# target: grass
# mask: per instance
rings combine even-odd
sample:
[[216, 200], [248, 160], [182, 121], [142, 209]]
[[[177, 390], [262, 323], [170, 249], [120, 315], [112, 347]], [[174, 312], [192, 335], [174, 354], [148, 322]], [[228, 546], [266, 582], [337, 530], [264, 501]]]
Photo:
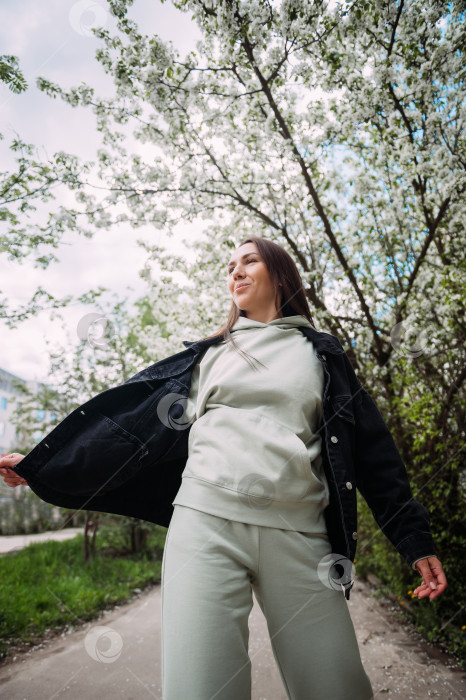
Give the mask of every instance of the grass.
[[99, 616], [100, 611], [131, 599], [137, 589], [141, 590], [160, 581], [165, 529], [151, 533], [146, 551], [136, 554], [124, 553], [108, 546], [104, 537], [97, 536], [96, 556], [85, 565], [83, 561], [83, 534], [62, 542], [53, 541], [31, 544], [20, 551], [0, 556], [0, 658], [8, 658], [12, 649], [19, 649], [36, 644], [51, 630], [73, 627]]

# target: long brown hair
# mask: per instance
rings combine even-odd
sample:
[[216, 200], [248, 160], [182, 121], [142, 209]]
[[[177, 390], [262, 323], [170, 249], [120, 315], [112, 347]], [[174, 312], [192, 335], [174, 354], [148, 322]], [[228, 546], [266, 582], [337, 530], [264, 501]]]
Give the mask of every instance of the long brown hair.
[[[302, 315], [315, 327], [304, 290], [302, 280], [294, 261], [287, 251], [275, 242], [259, 237], [251, 237], [240, 242], [237, 247], [250, 243], [255, 244], [269, 272], [275, 291], [274, 301], [277, 312], [281, 311], [284, 317], [295, 315]], [[225, 341], [231, 343], [238, 352], [251, 364], [248, 353], [244, 352], [233, 339], [232, 328], [240, 316], [245, 316], [244, 312], [232, 301], [227, 320], [219, 330], [203, 339], [222, 336]], [[279, 300], [280, 290], [282, 290], [282, 302], [279, 307]]]

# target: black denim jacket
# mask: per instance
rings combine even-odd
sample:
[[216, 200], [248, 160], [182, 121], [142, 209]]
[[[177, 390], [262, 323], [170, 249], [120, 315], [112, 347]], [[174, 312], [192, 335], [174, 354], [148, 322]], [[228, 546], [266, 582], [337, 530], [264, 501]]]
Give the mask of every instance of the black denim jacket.
[[[145, 368], [120, 385], [101, 392], [73, 411], [31, 450], [14, 469], [42, 500], [61, 507], [91, 510], [130, 516], [168, 527], [173, 511], [172, 503], [181, 484], [181, 476], [187, 460], [190, 425], [183, 422], [184, 407], [189, 393], [194, 365], [209, 346], [222, 340], [218, 337], [191, 342], [183, 341], [186, 349]], [[323, 432], [322, 447], [323, 465], [330, 489], [330, 501], [324, 515], [334, 558], [353, 562], [358, 544], [356, 487], [368, 504], [380, 529], [409, 566], [420, 557], [435, 554], [428, 511], [413, 497], [405, 467], [390, 432], [373, 400], [360, 383], [338, 339], [331, 335], [304, 326], [299, 329], [313, 344], [324, 371], [323, 416], [320, 428]], [[344, 565], [340, 583], [348, 600], [353, 582]]]

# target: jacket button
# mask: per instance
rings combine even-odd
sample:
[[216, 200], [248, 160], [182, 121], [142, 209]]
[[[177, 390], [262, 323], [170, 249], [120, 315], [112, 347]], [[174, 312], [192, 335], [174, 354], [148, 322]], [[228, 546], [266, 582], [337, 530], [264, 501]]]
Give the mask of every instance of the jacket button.
[[346, 482], [346, 488], [349, 490], [351, 490], [353, 487], [352, 483], [350, 482]]
[[324, 361], [326, 361], [326, 357], [323, 353], [322, 356], [321, 356]]
[[331, 436], [330, 440], [334, 443], [337, 443], [338, 442], [338, 438], [335, 436]]
[[352, 538], [355, 540], [359, 539], [358, 538], [358, 534], [357, 532], [353, 532], [352, 534]]

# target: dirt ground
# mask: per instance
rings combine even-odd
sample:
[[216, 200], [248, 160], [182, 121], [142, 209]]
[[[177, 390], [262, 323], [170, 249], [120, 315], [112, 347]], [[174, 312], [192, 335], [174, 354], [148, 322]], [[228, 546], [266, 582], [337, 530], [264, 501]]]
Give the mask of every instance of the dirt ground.
[[[364, 666], [371, 680], [377, 700], [384, 698], [402, 698], [406, 700], [425, 698], [466, 698], [466, 671], [462, 670], [454, 657], [442, 651], [438, 646], [422, 641], [419, 635], [408, 622], [400, 622], [396, 606], [386, 598], [380, 599], [375, 598], [375, 588], [365, 581], [357, 580], [354, 587], [348, 604], [355, 629]], [[420, 603], [429, 604], [426, 599]]]
[[[91, 622], [78, 622], [74, 628], [60, 633], [50, 633], [49, 638], [27, 651], [16, 651], [12, 657], [0, 664], [1, 696], [13, 700], [57, 700], [61, 698], [94, 700], [105, 700], [117, 697], [126, 700], [140, 700], [151, 697], [161, 700], [161, 682], [160, 667], [161, 657], [160, 632], [161, 587], [156, 585], [138, 594], [131, 602], [104, 612], [99, 619]], [[355, 628], [364, 665], [373, 685], [375, 699], [400, 698], [404, 700], [432, 698], [466, 698], [466, 672], [461, 670], [453, 658], [431, 644], [422, 642], [408, 623], [401, 624], [394, 612], [395, 608], [391, 601], [375, 599], [373, 585], [358, 579], [353, 587], [348, 605]], [[249, 651], [252, 663], [252, 700], [287, 700], [272, 653], [265, 620], [256, 600], [249, 619], [250, 634]], [[107, 642], [107, 649], [98, 649], [98, 640]], [[348, 700], [359, 700], [348, 694]]]

